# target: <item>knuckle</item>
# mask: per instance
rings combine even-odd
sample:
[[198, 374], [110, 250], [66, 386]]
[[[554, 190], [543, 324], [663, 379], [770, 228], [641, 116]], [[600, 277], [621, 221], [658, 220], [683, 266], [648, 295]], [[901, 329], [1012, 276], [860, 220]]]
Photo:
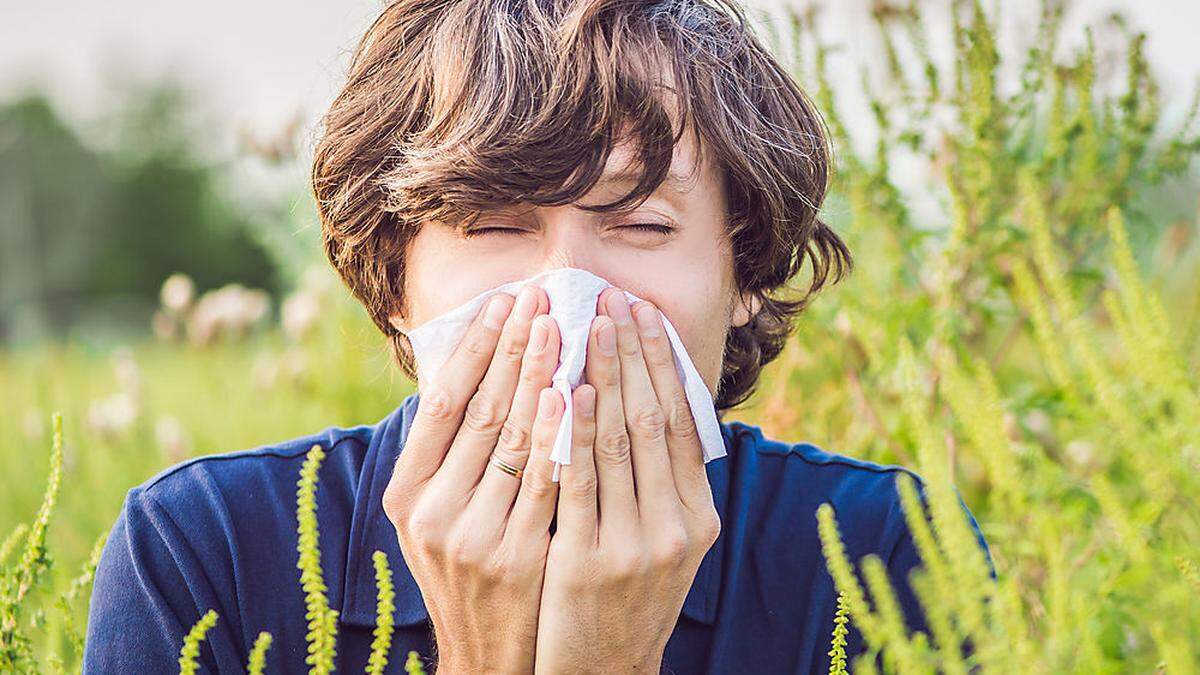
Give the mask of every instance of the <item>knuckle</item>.
[[381, 500], [383, 510], [388, 519], [394, 525], [402, 520], [405, 507], [405, 501], [395, 491], [389, 490], [384, 493]]
[[619, 464], [629, 461], [631, 449], [630, 438], [624, 429], [613, 430], [603, 435], [594, 450], [597, 458], [610, 464]]
[[570, 475], [569, 470], [564, 471], [563, 478], [560, 489], [570, 497], [580, 499], [592, 498], [597, 494], [598, 484], [597, 478], [595, 474], [591, 472], [584, 473], [577, 475]]
[[689, 438], [694, 435], [696, 430], [695, 421], [692, 415], [686, 396], [681, 390], [671, 395], [666, 407], [667, 429], [671, 436], [678, 439]]
[[720, 518], [715, 508], [710, 507], [706, 511], [704, 515], [699, 521], [698, 529], [701, 537], [707, 545], [706, 550], [717, 540], [722, 530], [722, 526]]
[[499, 348], [496, 353], [495, 358], [506, 364], [511, 365], [519, 364], [522, 360], [525, 349], [524, 341], [518, 338], [514, 337], [502, 341]]
[[484, 566], [483, 571], [488, 577], [497, 580], [498, 583], [506, 583], [518, 576], [521, 571], [520, 566], [511, 554], [509, 554], [502, 550], [499, 550], [487, 560]]
[[663, 335], [661, 334], [657, 337], [652, 339], [653, 346], [646, 350], [645, 358], [650, 365], [660, 368], [674, 367], [674, 357], [668, 345], [665, 344]]
[[493, 350], [492, 343], [487, 334], [476, 334], [465, 337], [462, 346], [465, 354], [475, 359], [487, 358]]
[[510, 419], [502, 425], [499, 435], [498, 449], [502, 450], [515, 456], [527, 455], [531, 446], [531, 432], [523, 425]]
[[642, 352], [638, 339], [633, 339], [625, 340], [617, 339], [618, 352], [625, 357], [637, 357]]
[[485, 434], [496, 431], [504, 422], [504, 412], [499, 402], [492, 396], [483, 390], [479, 390], [471, 399], [468, 404], [464, 416], [464, 421], [472, 431]]
[[452, 420], [455, 415], [453, 400], [449, 392], [444, 386], [437, 383], [433, 383], [421, 394], [418, 405], [418, 414], [423, 415], [432, 422], [439, 423], [446, 423]]
[[470, 535], [470, 530], [464, 529], [449, 539], [446, 545], [445, 554], [448, 561], [457, 566], [469, 568], [476, 568], [483, 567], [486, 562], [486, 553], [478, 541]]
[[407, 515], [405, 522], [405, 534], [408, 539], [419, 544], [424, 550], [435, 550], [441, 545], [444, 529], [439, 520], [428, 510], [417, 508]]
[[542, 469], [535, 471], [529, 471], [523, 474], [523, 482], [520, 489], [520, 493], [527, 501], [534, 502], [538, 502], [549, 500], [553, 496], [556, 489], [554, 484]]
[[689, 538], [686, 531], [682, 526], [661, 528], [656, 534], [652, 552], [652, 558], [655, 566], [668, 567], [676, 565], [686, 558], [689, 550]]
[[542, 373], [533, 368], [524, 367], [519, 375], [518, 382], [521, 387], [528, 389], [537, 389], [542, 387], [546, 380]]
[[609, 577], [617, 582], [625, 581], [635, 578], [640, 572], [644, 563], [643, 554], [634, 547], [629, 547], [624, 550], [613, 554], [610, 558], [607, 568]]
[[654, 402], [650, 402], [642, 405], [636, 410], [632, 421], [636, 431], [649, 438], [659, 438], [665, 433], [666, 420], [661, 406]]
[[588, 381], [599, 389], [604, 390], [613, 390], [619, 388], [620, 382], [620, 373], [619, 368], [603, 363], [593, 371], [589, 368], [588, 377]]
[[538, 364], [536, 363], [526, 363], [522, 369], [518, 379], [520, 384], [525, 387], [538, 389], [549, 383], [550, 374], [549, 368]]

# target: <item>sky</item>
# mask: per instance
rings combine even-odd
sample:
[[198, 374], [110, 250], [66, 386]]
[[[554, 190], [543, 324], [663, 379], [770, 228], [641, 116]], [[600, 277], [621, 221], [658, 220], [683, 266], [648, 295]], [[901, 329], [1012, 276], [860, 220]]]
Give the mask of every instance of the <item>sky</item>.
[[[238, 127], [266, 137], [298, 115], [309, 147], [317, 118], [336, 93], [355, 44], [382, 6], [382, 0], [209, 0], [203, 3], [174, 0], [109, 0], [101, 3], [0, 1], [0, 99], [5, 99], [35, 83], [41, 83], [70, 118], [85, 120], [103, 107], [112, 95], [109, 82], [136, 75], [153, 78], [158, 72], [180, 75], [197, 88], [204, 103], [226, 124], [226, 136], [213, 142], [228, 143]], [[1168, 97], [1168, 112], [1182, 110], [1200, 74], [1200, 50], [1196, 50], [1194, 26], [1200, 25], [1200, 0], [1145, 0], [1141, 1], [1077, 0], [1068, 14], [1066, 36], [1082, 36], [1081, 25], [1095, 22], [1116, 8], [1127, 12], [1136, 27], [1149, 31], [1148, 53]], [[863, 30], [869, 0], [827, 1], [827, 36], [846, 45], [845, 58], [859, 60], [878, 59], [878, 44], [871, 30]], [[1002, 5], [1009, 40], [1028, 37], [1037, 3], [1033, 0], [1010, 0]], [[945, 15], [945, 0], [928, 0], [931, 16]], [[757, 6], [773, 8], [783, 0], [763, 0]], [[985, 0], [985, 6], [995, 8], [999, 0]]]

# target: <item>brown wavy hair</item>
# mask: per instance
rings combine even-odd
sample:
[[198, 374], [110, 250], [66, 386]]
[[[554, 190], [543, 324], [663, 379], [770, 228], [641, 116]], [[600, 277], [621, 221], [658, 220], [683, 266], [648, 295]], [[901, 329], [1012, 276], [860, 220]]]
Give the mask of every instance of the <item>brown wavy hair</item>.
[[[754, 33], [742, 9], [732, 0], [395, 0], [386, 5], [355, 49], [346, 82], [325, 116], [311, 174], [328, 259], [389, 341], [395, 360], [409, 377], [415, 377], [410, 346], [387, 318], [404, 312], [405, 249], [423, 221], [465, 226], [487, 209], [510, 204], [563, 205], [582, 198], [600, 178], [613, 146], [627, 138], [634, 140], [641, 181], [626, 195], [611, 203], [577, 206], [597, 213], [633, 208], [650, 195], [667, 175], [677, 141], [690, 128], [703, 152], [712, 152], [724, 186], [736, 284], [762, 301], [750, 323], [729, 330], [716, 405], [721, 411], [741, 404], [751, 395], [763, 366], [779, 355], [798, 315], [822, 286], [838, 281], [853, 265], [848, 247], [817, 215], [826, 192], [831, 159], [826, 126], [814, 105]], [[786, 283], [801, 271], [807, 258], [813, 273], [806, 292], [797, 295]]]

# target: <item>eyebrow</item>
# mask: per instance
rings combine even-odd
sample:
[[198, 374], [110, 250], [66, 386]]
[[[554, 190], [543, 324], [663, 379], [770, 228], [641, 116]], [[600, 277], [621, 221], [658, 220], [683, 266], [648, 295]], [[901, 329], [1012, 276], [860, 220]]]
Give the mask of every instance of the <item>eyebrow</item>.
[[[669, 171], [660, 185], [656, 187], [655, 192], [663, 188], [676, 195], [683, 196], [690, 192], [691, 182], [686, 176], [673, 171]], [[614, 172], [603, 174], [596, 184], [613, 183], [636, 183], [641, 177], [641, 173], [628, 170], [623, 170]]]

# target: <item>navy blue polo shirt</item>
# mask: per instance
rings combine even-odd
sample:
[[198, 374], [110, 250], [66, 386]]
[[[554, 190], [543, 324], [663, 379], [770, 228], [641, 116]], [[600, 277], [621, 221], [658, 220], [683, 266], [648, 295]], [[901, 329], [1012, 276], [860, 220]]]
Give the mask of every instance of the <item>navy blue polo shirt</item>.
[[[361, 673], [367, 662], [377, 610], [372, 552], [385, 551], [391, 563], [395, 585], [395, 629], [388, 673], [401, 673], [408, 650], [416, 650], [432, 668], [431, 626], [420, 591], [403, 560], [393, 527], [382, 510], [381, 499], [416, 408], [415, 394], [377, 424], [328, 428], [316, 434], [253, 449], [198, 457], [170, 467], [129, 491], [99, 560], [90, 607], [83, 671], [87, 673], [163, 673], [176, 671], [181, 644], [190, 627], [210, 608], [220, 614], [199, 650], [202, 673], [241, 673], [258, 632], [269, 631], [274, 639], [265, 659], [269, 673], [306, 673], [305, 606], [297, 566], [296, 489], [305, 454], [315, 442], [326, 448], [317, 490], [321, 559], [331, 607], [339, 611], [336, 671]], [[874, 553], [884, 561], [911, 629], [929, 631], [906, 576], [920, 561], [901, 509], [894, 478], [904, 467], [872, 463], [829, 453], [810, 443], [785, 443], [765, 438], [757, 427], [735, 422], [721, 424], [728, 455], [705, 465], [722, 523], [721, 534], [702, 561], [667, 646], [663, 670], [676, 673], [826, 673], [837, 594], [821, 553], [815, 511], [823, 501], [833, 504], [850, 559]], [[851, 656], [864, 650], [859, 632], [852, 628], [847, 649]], [[962, 504], [991, 566], [991, 556], [974, 518]]]

